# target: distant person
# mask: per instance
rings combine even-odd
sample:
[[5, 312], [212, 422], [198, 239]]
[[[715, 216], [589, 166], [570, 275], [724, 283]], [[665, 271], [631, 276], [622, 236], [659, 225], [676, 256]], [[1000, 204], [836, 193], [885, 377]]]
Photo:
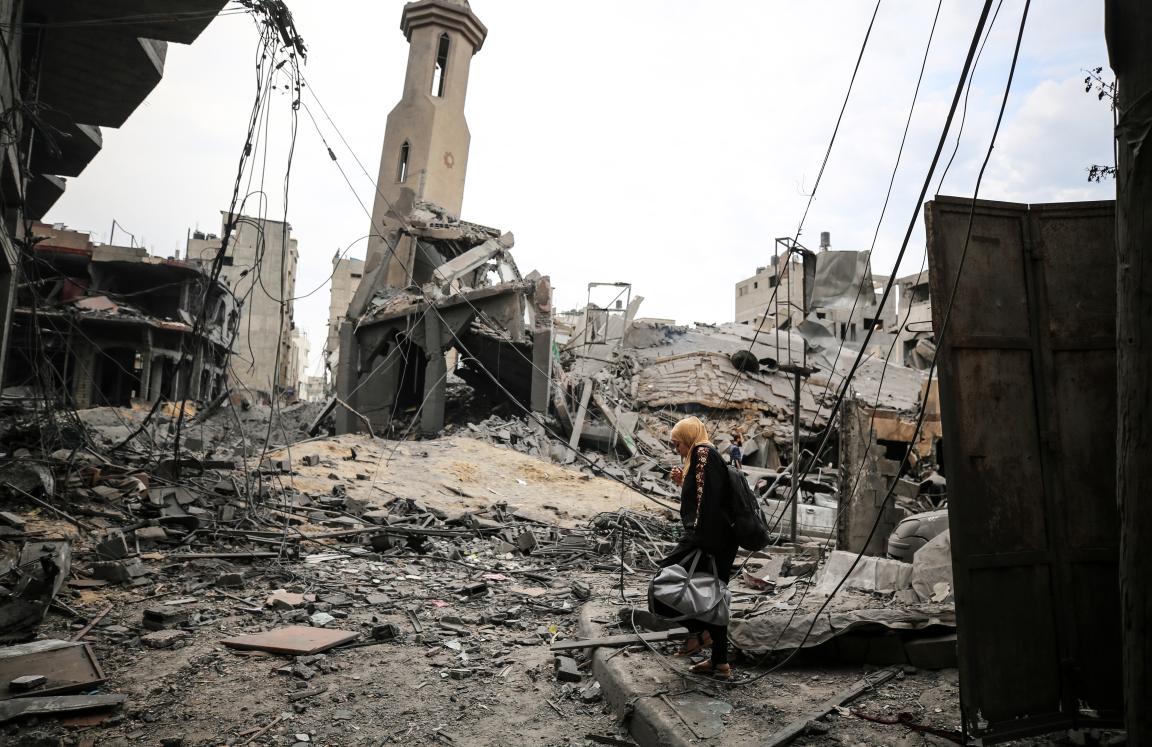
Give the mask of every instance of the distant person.
[[743, 439], [741, 434], [738, 433], [734, 435], [732, 443], [728, 450], [729, 461], [732, 466], [738, 469], [742, 469], [742, 464], [743, 454], [742, 449]]
[[[668, 556], [659, 563], [660, 568], [679, 564], [699, 549], [714, 559], [716, 572], [721, 581], [727, 585], [739, 549], [726, 518], [727, 486], [727, 472], [720, 454], [710, 441], [706, 426], [697, 417], [687, 417], [677, 423], [670, 434], [670, 445], [684, 462], [684, 466], [672, 469], [672, 479], [681, 489], [680, 514], [684, 529], [684, 536]], [[679, 654], [687, 657], [705, 646], [712, 646], [710, 659], [690, 668], [692, 672], [727, 680], [733, 676], [728, 660], [728, 627], [710, 624], [696, 619], [687, 619], [682, 624], [691, 632]], [[656, 601], [655, 614], [665, 617], [676, 617], [676, 611]]]

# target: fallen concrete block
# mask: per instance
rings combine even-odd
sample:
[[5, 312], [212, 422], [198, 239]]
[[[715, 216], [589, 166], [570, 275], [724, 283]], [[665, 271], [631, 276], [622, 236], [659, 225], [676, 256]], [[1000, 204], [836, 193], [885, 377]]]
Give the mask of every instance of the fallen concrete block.
[[854, 552], [834, 551], [828, 558], [822, 574], [812, 591], [823, 596], [830, 596], [840, 583], [847, 576], [842, 587], [884, 594], [891, 594], [911, 586], [912, 564], [877, 557], [865, 556], [858, 557]]
[[299, 608], [306, 604], [305, 594], [293, 593], [282, 590], [277, 590], [267, 597], [265, 605], [274, 609], [285, 610]]
[[135, 530], [135, 535], [138, 540], [142, 542], [160, 542], [168, 539], [167, 531], [162, 527], [143, 527]]
[[216, 586], [223, 588], [242, 588], [244, 584], [243, 574], [239, 573], [225, 573], [218, 577], [216, 581]]
[[25, 675], [13, 679], [9, 682], [8, 687], [11, 692], [28, 692], [44, 686], [47, 681], [47, 677], [43, 675]]
[[337, 619], [334, 616], [325, 612], [317, 612], [310, 616], [310, 620], [311, 624], [317, 627], [324, 627]]
[[116, 583], [128, 583], [133, 580], [149, 573], [139, 558], [133, 558], [122, 560], [96, 562], [92, 564], [92, 574], [97, 578]]
[[577, 662], [570, 657], [560, 656], [556, 656], [554, 663], [557, 680], [564, 682], [580, 682], [582, 678]]
[[153, 631], [157, 631], [177, 628], [189, 621], [189, 614], [187, 610], [174, 607], [162, 607], [145, 609], [142, 616], [142, 624], [144, 628]]

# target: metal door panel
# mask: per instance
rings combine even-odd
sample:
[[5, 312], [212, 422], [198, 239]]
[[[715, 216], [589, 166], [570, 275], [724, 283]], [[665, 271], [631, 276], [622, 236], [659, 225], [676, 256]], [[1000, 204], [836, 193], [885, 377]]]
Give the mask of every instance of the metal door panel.
[[925, 208], [935, 329], [940, 330], [955, 287], [947, 333], [940, 340], [939, 372], [958, 623], [962, 697], [969, 731], [991, 742], [1056, 728], [1116, 723], [1121, 708], [1118, 567], [1119, 526], [1115, 506], [1115, 300], [1114, 209], [1111, 202], [1032, 206], [981, 201], [977, 205], [965, 256], [971, 201], [940, 197]]

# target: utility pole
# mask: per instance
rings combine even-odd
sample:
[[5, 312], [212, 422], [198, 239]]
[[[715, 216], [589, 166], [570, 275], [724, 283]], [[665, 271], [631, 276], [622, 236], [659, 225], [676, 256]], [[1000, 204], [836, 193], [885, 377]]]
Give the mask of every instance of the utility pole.
[[1152, 597], [1147, 586], [1152, 575], [1152, 555], [1147, 544], [1152, 535], [1152, 504], [1146, 493], [1152, 482], [1152, 262], [1152, 151], [1152, 50], [1152, 4], [1144, 0], [1106, 0], [1106, 34], [1111, 67], [1116, 75], [1117, 151], [1117, 375], [1118, 397], [1117, 458], [1117, 498], [1121, 524], [1120, 577], [1124, 663], [1125, 718], [1128, 744], [1152, 744], [1152, 642], [1147, 635], [1152, 623]]
[[801, 469], [800, 460], [801, 451], [799, 441], [799, 434], [801, 426], [801, 381], [819, 370], [802, 365], [783, 364], [779, 366], [778, 371], [794, 375], [793, 426], [793, 448], [791, 470], [791, 487], [789, 500], [791, 525], [790, 539], [793, 544], [797, 543], [798, 521], [798, 506], [800, 494], [800, 483], [804, 473]]

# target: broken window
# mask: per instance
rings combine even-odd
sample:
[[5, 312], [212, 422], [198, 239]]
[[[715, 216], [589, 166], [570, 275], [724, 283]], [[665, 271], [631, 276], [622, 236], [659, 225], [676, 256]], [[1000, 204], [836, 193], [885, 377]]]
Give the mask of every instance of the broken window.
[[435, 97], [443, 97], [445, 89], [446, 73], [450, 48], [450, 37], [446, 32], [440, 35], [432, 83], [431, 94]]
[[397, 182], [401, 183], [405, 182], [408, 176], [408, 172], [410, 149], [410, 143], [405, 140], [400, 149], [397, 171]]
[[753, 287], [754, 289], [758, 289], [758, 281], [754, 281]]

